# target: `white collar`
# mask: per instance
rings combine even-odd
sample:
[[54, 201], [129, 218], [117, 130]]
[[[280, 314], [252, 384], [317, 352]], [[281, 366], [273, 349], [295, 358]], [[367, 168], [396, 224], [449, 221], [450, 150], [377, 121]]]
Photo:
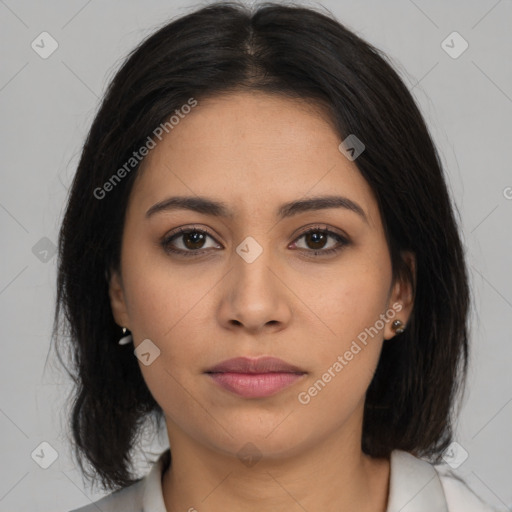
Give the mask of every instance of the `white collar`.
[[[442, 485], [437, 471], [431, 464], [416, 457], [407, 452], [395, 449], [391, 454], [390, 461], [390, 482], [388, 504], [386, 512], [430, 512], [434, 510], [438, 512], [448, 512], [448, 507]], [[167, 449], [160, 456], [144, 479], [143, 486], [142, 508], [143, 512], [166, 512], [162, 488], [162, 472], [169, 460], [171, 450]]]
[[386, 512], [430, 512], [434, 510], [438, 512], [448, 512], [448, 507], [440, 478], [436, 469], [429, 463], [414, 456], [406, 451], [394, 450], [391, 454], [390, 465], [390, 483], [388, 503]]

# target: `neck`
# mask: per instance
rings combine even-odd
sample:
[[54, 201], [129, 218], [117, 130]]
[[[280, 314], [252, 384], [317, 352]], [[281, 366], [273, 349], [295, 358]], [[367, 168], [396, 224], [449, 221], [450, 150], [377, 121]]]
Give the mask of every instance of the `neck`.
[[264, 456], [257, 461], [242, 463], [236, 455], [221, 454], [198, 443], [180, 430], [172, 430], [172, 461], [162, 479], [164, 501], [168, 512], [188, 511], [217, 512], [228, 510], [250, 512], [269, 510], [276, 512], [295, 510], [317, 510], [343, 512], [385, 512], [388, 500], [390, 465], [389, 459], [375, 459], [363, 454], [358, 443], [352, 439], [350, 443], [335, 436], [325, 439], [323, 443], [289, 456], [274, 457]]

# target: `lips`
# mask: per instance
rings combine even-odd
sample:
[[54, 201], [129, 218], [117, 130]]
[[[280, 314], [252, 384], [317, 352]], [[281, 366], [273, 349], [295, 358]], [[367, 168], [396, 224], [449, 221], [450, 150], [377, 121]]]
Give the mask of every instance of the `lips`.
[[306, 373], [298, 367], [290, 364], [278, 358], [272, 357], [262, 357], [254, 359], [246, 357], [238, 357], [230, 359], [224, 361], [207, 370], [206, 373], [240, 373], [251, 374], [274, 373], [293, 373], [302, 374]]
[[296, 366], [274, 357], [262, 357], [255, 359], [244, 357], [238, 357], [221, 362], [205, 372], [215, 384], [229, 392], [245, 399], [260, 398], [266, 398], [272, 396], [302, 380], [306, 373]]

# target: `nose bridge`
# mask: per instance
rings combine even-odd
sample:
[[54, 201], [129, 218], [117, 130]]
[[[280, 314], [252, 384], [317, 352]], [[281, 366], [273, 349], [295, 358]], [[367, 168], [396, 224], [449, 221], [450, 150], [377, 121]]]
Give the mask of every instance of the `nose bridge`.
[[269, 242], [270, 236], [263, 234], [254, 236], [247, 236], [236, 247], [233, 257], [234, 271], [234, 279], [237, 286], [237, 292], [246, 291], [249, 293], [264, 294], [275, 291], [273, 286], [275, 267], [275, 256]]

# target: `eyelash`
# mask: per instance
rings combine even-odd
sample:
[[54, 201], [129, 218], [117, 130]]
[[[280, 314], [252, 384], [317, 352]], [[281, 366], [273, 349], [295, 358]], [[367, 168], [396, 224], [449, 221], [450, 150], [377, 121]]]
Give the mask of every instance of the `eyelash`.
[[[172, 253], [188, 257], [190, 256], [197, 257], [210, 251], [206, 250], [189, 250], [185, 251], [180, 249], [175, 249], [170, 245], [173, 240], [185, 234], [194, 233], [198, 233], [205, 234], [214, 239], [216, 238], [205, 229], [200, 229], [193, 227], [188, 227], [184, 228], [180, 228], [162, 239], [161, 244], [165, 252]], [[294, 243], [301, 238], [311, 233], [321, 233], [335, 238], [341, 245], [327, 250], [301, 249], [307, 253], [313, 253], [313, 257], [330, 255], [338, 252], [350, 243], [346, 238], [322, 226], [314, 226], [303, 232], [295, 239]]]

